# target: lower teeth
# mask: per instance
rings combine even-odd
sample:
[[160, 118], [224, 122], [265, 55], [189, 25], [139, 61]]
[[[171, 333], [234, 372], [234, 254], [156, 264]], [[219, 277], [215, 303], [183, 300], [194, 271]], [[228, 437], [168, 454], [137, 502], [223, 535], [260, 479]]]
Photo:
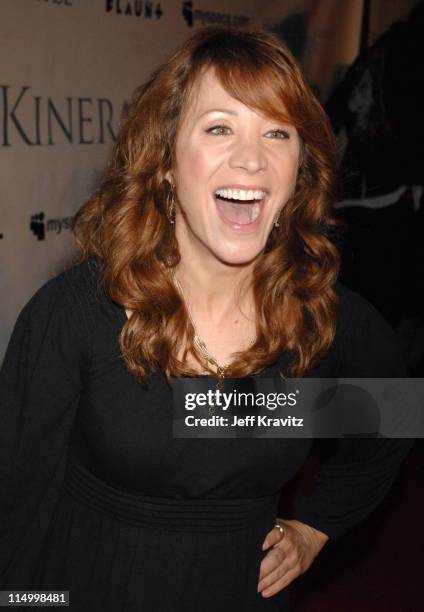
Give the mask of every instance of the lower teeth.
[[259, 216], [260, 210], [260, 206], [259, 204], [255, 204], [252, 208], [250, 218], [251, 216], [251, 221], [254, 222], [257, 218]]

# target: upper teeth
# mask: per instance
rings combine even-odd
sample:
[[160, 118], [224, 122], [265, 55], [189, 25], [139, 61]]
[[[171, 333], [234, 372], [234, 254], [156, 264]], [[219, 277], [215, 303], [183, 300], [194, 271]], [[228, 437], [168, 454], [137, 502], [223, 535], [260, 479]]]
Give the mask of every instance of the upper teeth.
[[265, 197], [266, 193], [262, 191], [258, 190], [229, 189], [228, 189], [220, 189], [215, 192], [215, 194], [228, 199], [243, 200], [261, 200]]

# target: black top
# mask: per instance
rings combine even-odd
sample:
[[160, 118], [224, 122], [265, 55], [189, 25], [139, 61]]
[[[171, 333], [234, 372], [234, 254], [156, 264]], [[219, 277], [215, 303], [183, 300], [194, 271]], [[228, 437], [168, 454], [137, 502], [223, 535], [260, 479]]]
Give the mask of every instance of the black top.
[[[9, 345], [1, 374], [0, 447], [0, 589], [70, 589], [71, 610], [170, 612], [286, 610], [286, 590], [267, 600], [256, 593], [263, 538], [274, 525], [281, 488], [299, 471], [311, 447], [311, 439], [176, 439], [172, 437], [171, 393], [162, 374], [150, 374], [148, 389], [129, 374], [119, 353], [118, 336], [126, 318], [125, 311], [96, 289], [99, 272], [94, 262], [86, 262], [65, 272], [43, 285], [19, 314]], [[320, 465], [315, 492], [309, 497], [296, 499], [292, 516], [336, 538], [367, 516], [385, 496], [412, 441], [392, 439], [341, 440], [338, 452]], [[394, 334], [376, 310], [360, 296], [338, 284], [341, 301], [335, 341], [323, 359], [308, 375], [319, 377], [407, 377]], [[263, 376], [276, 376], [280, 362], [266, 368]]]

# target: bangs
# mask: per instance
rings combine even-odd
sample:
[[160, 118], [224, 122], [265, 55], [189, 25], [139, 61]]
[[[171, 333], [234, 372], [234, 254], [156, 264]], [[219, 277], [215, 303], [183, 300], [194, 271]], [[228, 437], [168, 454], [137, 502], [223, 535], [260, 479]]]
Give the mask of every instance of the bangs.
[[186, 91], [189, 97], [207, 70], [212, 69], [220, 83], [228, 94], [253, 110], [276, 121], [292, 125], [300, 132], [305, 122], [305, 105], [301, 103], [304, 95], [301, 81], [297, 79], [296, 70], [289, 56], [282, 53], [281, 49], [265, 47], [262, 51], [257, 43], [254, 49], [244, 43], [241, 32], [241, 40], [224, 37], [220, 40], [210, 40], [194, 54]]
[[300, 122], [294, 111], [297, 105], [293, 104], [288, 77], [283, 79], [281, 73], [274, 72], [270, 67], [263, 68], [255, 67], [251, 69], [245, 65], [234, 64], [232, 67], [213, 66], [217, 77], [219, 81], [228, 94], [253, 110], [265, 116], [282, 123], [294, 125], [296, 128], [300, 127]]

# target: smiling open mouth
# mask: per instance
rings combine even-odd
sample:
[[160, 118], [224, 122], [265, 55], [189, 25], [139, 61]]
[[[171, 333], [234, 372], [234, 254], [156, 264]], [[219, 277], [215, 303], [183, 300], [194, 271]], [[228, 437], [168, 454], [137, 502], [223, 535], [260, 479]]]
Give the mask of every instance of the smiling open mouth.
[[254, 223], [260, 215], [266, 194], [264, 191], [258, 190], [226, 189], [218, 189], [214, 195], [217, 207], [222, 216], [229, 222], [234, 224], [243, 225]]

